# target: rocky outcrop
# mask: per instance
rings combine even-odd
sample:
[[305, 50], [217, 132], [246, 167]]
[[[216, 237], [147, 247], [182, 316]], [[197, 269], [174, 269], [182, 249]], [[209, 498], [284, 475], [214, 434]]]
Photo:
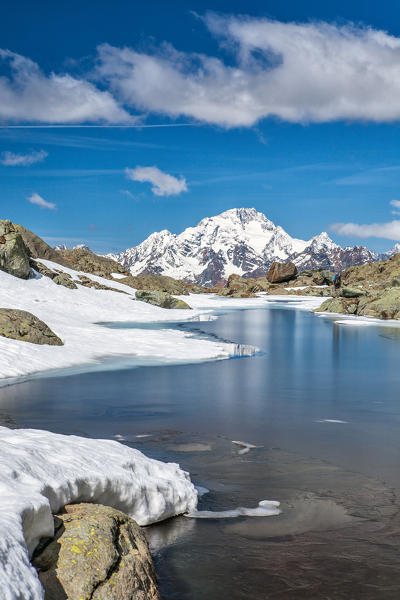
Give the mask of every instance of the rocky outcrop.
[[119, 282], [139, 290], [156, 291], [164, 292], [175, 295], [187, 295], [191, 293], [209, 293], [210, 289], [184, 282], [167, 276], [143, 274], [143, 275], [134, 276], [130, 275], [126, 278], [118, 279]]
[[70, 249], [55, 251], [57, 255], [67, 262], [65, 263], [76, 270], [81, 271], [103, 277], [109, 279], [113, 279], [112, 273], [116, 273], [120, 274], [129, 275], [129, 272], [119, 263], [111, 259], [95, 254], [88, 249], [82, 248], [77, 248], [73, 249]]
[[8, 220], [0, 220], [0, 269], [16, 277], [24, 279], [28, 279], [30, 274], [30, 268], [28, 252], [23, 241], [22, 237], [12, 222]]
[[171, 309], [192, 309], [187, 303], [180, 299], [175, 298], [166, 292], [155, 291], [141, 290], [137, 290], [136, 293], [136, 299], [140, 301], [148, 303], [162, 308]]
[[268, 272], [267, 276], [267, 280], [271, 283], [280, 283], [289, 281], [294, 279], [297, 275], [297, 268], [295, 264], [290, 262], [284, 263], [274, 262], [271, 266]]
[[267, 292], [271, 289], [271, 285], [265, 277], [255, 278], [244, 278], [237, 274], [233, 274], [229, 276], [228, 281], [225, 287], [212, 288], [212, 291], [218, 295], [237, 298], [248, 298], [255, 297], [258, 292]]
[[115, 288], [107, 286], [80, 274], [77, 275], [80, 285], [98, 290], [107, 290], [130, 295], [129, 294], [128, 292]]
[[60, 346], [64, 344], [61, 340], [45, 323], [32, 314], [26, 311], [6, 308], [0, 308], [0, 335], [4, 337], [41, 345], [48, 344], [46, 345]]
[[40, 237], [21, 225], [15, 224], [14, 226], [16, 231], [20, 234], [30, 257], [34, 259], [36, 258], [40, 258], [52, 261], [66, 267], [71, 267], [70, 263], [66, 261], [51, 247]]
[[31, 260], [30, 263], [33, 269], [40, 274], [44, 276], [48, 277], [54, 281], [57, 285], [61, 285], [70, 289], [77, 289], [78, 286], [73, 282], [71, 275], [67, 273], [60, 270], [52, 270], [38, 261]]
[[342, 284], [346, 286], [354, 286], [361, 285], [366, 289], [375, 287], [378, 285], [391, 287], [393, 278], [400, 277], [400, 253], [397, 253], [387, 260], [366, 264], [359, 266], [353, 266], [344, 270], [342, 274]]
[[329, 312], [343, 314], [352, 314], [362, 316], [368, 316], [380, 319], [400, 319], [400, 287], [384, 288], [384, 290], [360, 297], [356, 297], [348, 298], [344, 297], [328, 299], [317, 309], [313, 312]]
[[48, 600], [160, 600], [156, 580], [156, 575], [145, 537], [140, 527], [125, 514], [112, 508], [96, 504], [83, 504], [67, 505], [62, 513], [55, 516], [55, 538], [48, 540], [44, 540], [35, 552], [32, 561], [37, 570]]

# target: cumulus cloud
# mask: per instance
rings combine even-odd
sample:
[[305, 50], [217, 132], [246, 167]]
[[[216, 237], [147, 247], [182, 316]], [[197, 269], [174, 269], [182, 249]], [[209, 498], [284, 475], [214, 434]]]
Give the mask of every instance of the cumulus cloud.
[[38, 206], [42, 209], [55, 210], [57, 206], [53, 203], [47, 201], [38, 194], [34, 193], [29, 197], [27, 199], [30, 203]]
[[0, 78], [0, 120], [7, 122], [41, 122], [57, 124], [66, 123], [98, 122], [115, 123], [129, 122], [133, 119], [118, 103], [109, 91], [102, 91], [98, 89], [89, 81], [76, 78], [68, 74], [58, 74], [52, 73], [47, 76], [40, 70], [39, 66], [28, 58], [7, 50], [0, 49], [0, 63], [4, 62], [9, 69], [9, 77], [4, 76]]
[[158, 196], [164, 196], [177, 195], [188, 190], [185, 178], [177, 178], [160, 170], [157, 166], [145, 167], [138, 166], [134, 169], [126, 168], [125, 171], [126, 175], [130, 180], [141, 182], [148, 182], [152, 184], [152, 192]]
[[43, 162], [48, 155], [47, 151], [41, 150], [40, 151], [32, 152], [28, 154], [18, 154], [8, 151], [6, 151], [1, 154], [0, 163], [5, 166], [29, 166], [39, 162]]
[[276, 117], [289, 122], [327, 122], [337, 120], [362, 120], [388, 122], [400, 119], [400, 38], [370, 27], [360, 27], [350, 24], [341, 26], [324, 22], [304, 23], [286, 23], [264, 19], [207, 14], [204, 21], [210, 32], [220, 40], [222, 50], [230, 53], [227, 60], [217, 56], [180, 52], [166, 44], [157, 51], [148, 53], [105, 45], [99, 47], [98, 76], [109, 85], [110, 90], [126, 105], [175, 117], [182, 115], [204, 122], [228, 127], [251, 126], [266, 117]]
[[349, 236], [353, 236], [363, 238], [373, 237], [378, 238], [383, 238], [393, 240], [400, 241], [400, 220], [393, 220], [393, 221], [385, 223], [362, 224], [348, 223], [335, 223], [329, 228], [340, 235]]

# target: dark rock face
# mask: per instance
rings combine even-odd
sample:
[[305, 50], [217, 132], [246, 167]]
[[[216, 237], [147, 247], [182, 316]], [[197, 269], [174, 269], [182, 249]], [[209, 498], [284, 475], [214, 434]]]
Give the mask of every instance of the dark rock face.
[[21, 236], [12, 222], [8, 220], [4, 221], [0, 220], [0, 269], [16, 277], [24, 279], [28, 279], [30, 274], [30, 266], [28, 253]]
[[297, 274], [297, 268], [295, 264], [290, 262], [286, 263], [282, 263], [274, 262], [271, 266], [268, 272], [267, 276], [267, 280], [271, 283], [280, 283], [288, 281], [295, 278]]
[[103, 505], [82, 503], [74, 505], [67, 505], [62, 514], [55, 516], [55, 539], [44, 540], [35, 552], [32, 561], [37, 570], [47, 598], [51, 600], [160, 600], [154, 568], [145, 537], [140, 527], [124, 513]]
[[138, 290], [136, 293], [136, 299], [140, 301], [155, 305], [161, 308], [172, 309], [187, 309], [191, 310], [191, 307], [187, 303], [182, 300], [175, 298], [168, 293], [156, 291]]
[[64, 344], [61, 340], [45, 323], [29, 312], [20, 310], [4, 308], [0, 308], [0, 335], [4, 337], [41, 345], [48, 344], [46, 345], [60, 346]]

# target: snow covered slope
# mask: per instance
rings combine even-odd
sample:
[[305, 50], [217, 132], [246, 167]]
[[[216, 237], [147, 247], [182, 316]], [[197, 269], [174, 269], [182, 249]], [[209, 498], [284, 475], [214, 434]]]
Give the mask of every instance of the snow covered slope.
[[95, 502], [121, 510], [131, 516], [141, 525], [157, 522], [182, 513], [195, 511], [197, 504], [197, 493], [187, 473], [174, 463], [164, 463], [146, 457], [139, 451], [114, 441], [88, 439], [75, 436], [66, 436], [38, 430], [15, 430], [0, 426], [0, 600], [41, 600], [45, 597], [36, 572], [28, 560], [41, 537], [51, 537], [53, 533], [53, 514], [67, 504], [77, 502]]
[[119, 254], [107, 255], [130, 269], [133, 275], [148, 273], [166, 275], [204, 285], [214, 285], [226, 281], [230, 274], [236, 273], [249, 277], [265, 276], [272, 262], [293, 260], [300, 270], [322, 267], [334, 270], [341, 270], [351, 264], [360, 264], [370, 261], [378, 260], [378, 255], [363, 247], [342, 248], [333, 242], [325, 232], [306, 241], [293, 238], [263, 214], [251, 208], [240, 208], [226, 211], [214, 217], [204, 219], [195, 227], [188, 228], [179, 235], [173, 234], [166, 230], [152, 234], [142, 243]]
[[[193, 362], [225, 358], [242, 352], [238, 345], [195, 337], [188, 332], [175, 329], [113, 329], [102, 326], [100, 322], [128, 321], [133, 322], [181, 321], [200, 317], [206, 311], [207, 297], [192, 296], [197, 307], [192, 310], [169, 310], [136, 301], [134, 297], [135, 291], [117, 281], [113, 282], [91, 274], [91, 279], [126, 292], [122, 293], [79, 286], [76, 290], [55, 284], [50, 278], [37, 275], [34, 279], [22, 280], [0, 270], [0, 307], [26, 310], [45, 322], [64, 341], [64, 346], [41, 346], [0, 336], [0, 385], [6, 383], [6, 378], [19, 377], [49, 370], [82, 365], [103, 366], [105, 358], [113, 358], [119, 361], [120, 366], [139, 364], [175, 362]], [[41, 259], [42, 263], [53, 269], [63, 270], [77, 280], [78, 271]], [[247, 301], [255, 304], [263, 304], [263, 300], [257, 298]], [[190, 306], [192, 297], [185, 297]]]

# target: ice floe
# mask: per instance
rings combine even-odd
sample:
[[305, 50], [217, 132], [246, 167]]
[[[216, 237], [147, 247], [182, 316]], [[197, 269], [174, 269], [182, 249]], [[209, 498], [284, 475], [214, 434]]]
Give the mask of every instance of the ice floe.
[[243, 455], [247, 453], [252, 449], [254, 449], [260, 447], [246, 442], [236, 440], [232, 440], [232, 444], [236, 445], [241, 447], [241, 448], [238, 452], [239, 455]]
[[190, 518], [205, 519], [218, 519], [235, 518], [243, 516], [248, 517], [263, 517], [276, 516], [282, 513], [279, 507], [281, 502], [275, 501], [263, 500], [258, 503], [258, 506], [254, 508], [240, 507], [234, 509], [222, 511], [201, 511], [195, 510], [187, 513], [183, 516]]

